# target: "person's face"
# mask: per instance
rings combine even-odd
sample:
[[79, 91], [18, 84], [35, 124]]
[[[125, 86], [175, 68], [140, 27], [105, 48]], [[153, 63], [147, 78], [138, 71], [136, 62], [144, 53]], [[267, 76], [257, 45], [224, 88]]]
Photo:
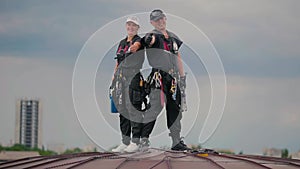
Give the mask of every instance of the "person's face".
[[151, 21], [151, 24], [156, 28], [154, 29], [161, 30], [165, 30], [166, 28], [166, 17], [163, 17], [155, 21]]
[[126, 25], [127, 34], [130, 36], [133, 36], [137, 34], [139, 27], [138, 25], [132, 22], [127, 22]]

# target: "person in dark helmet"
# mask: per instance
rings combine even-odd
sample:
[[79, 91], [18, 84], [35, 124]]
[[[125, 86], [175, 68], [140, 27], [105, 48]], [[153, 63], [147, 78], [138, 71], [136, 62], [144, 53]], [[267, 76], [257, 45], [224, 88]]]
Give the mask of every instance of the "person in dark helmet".
[[[151, 107], [157, 107], [156, 112], [152, 112], [150, 113], [158, 115], [162, 107], [166, 105], [167, 126], [170, 132], [169, 135], [172, 139], [172, 150], [180, 150], [178, 151], [190, 150], [183, 141], [180, 135], [181, 129], [181, 122], [182, 117], [181, 104], [181, 97], [180, 86], [185, 86], [185, 75], [182, 62], [181, 57], [178, 51], [183, 42], [173, 33], [167, 30], [166, 25], [167, 18], [163, 11], [159, 9], [154, 9], [150, 14], [150, 22], [155, 29], [145, 35], [142, 40], [143, 43], [146, 47], [147, 58], [152, 70], [148, 78], [148, 82], [150, 83], [151, 92], [150, 97]], [[159, 88], [160, 92], [156, 90]], [[165, 93], [162, 95], [161, 93]]]
[[114, 152], [136, 152], [142, 147], [144, 148], [149, 146], [149, 142], [148, 140], [150, 133], [143, 131], [143, 103], [146, 107], [145, 99], [145, 95], [143, 91], [143, 84], [144, 82], [143, 77], [140, 72], [140, 70], [144, 61], [144, 53], [142, 49], [141, 41], [141, 37], [137, 35], [140, 26], [138, 18], [134, 16], [129, 16], [126, 21], [126, 26], [127, 36], [119, 43], [116, 54], [117, 61], [113, 80], [111, 88], [112, 88], [112, 93], [113, 101], [119, 113], [120, 123], [120, 128], [122, 135], [122, 141], [120, 145], [112, 150]]

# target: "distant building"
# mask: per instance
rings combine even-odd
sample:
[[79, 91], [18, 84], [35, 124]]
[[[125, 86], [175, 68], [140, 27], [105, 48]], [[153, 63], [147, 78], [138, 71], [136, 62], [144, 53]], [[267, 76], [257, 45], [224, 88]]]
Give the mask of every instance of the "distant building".
[[50, 150], [55, 152], [59, 154], [62, 154], [65, 150], [65, 145], [61, 143], [49, 143], [51, 144], [47, 144], [47, 150]]
[[95, 145], [89, 144], [90, 145], [85, 145], [87, 146], [83, 147], [82, 151], [83, 149], [83, 152], [94, 152], [96, 150], [97, 152], [97, 147]]
[[15, 142], [32, 148], [36, 147], [41, 148], [41, 125], [42, 127], [41, 120], [41, 114], [42, 116], [41, 109], [41, 105], [39, 100], [35, 99], [36, 100], [30, 99], [22, 99], [17, 101], [16, 116]]
[[297, 152], [293, 154], [292, 153], [292, 158], [295, 159], [300, 159], [300, 151]]
[[267, 148], [263, 150], [263, 155], [267, 156], [276, 157], [281, 157], [282, 150], [281, 149], [271, 148]]

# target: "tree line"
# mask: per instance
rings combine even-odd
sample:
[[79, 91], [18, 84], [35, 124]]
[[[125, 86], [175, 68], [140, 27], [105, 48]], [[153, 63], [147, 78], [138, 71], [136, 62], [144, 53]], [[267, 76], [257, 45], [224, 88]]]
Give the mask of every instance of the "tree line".
[[[21, 144], [15, 144], [12, 146], [4, 146], [0, 145], [0, 152], [3, 151], [32, 151], [37, 152], [41, 155], [44, 156], [57, 155], [58, 153], [54, 151], [50, 150], [45, 150], [44, 146], [43, 145], [41, 149], [36, 147], [34, 148], [29, 147]], [[77, 148], [71, 149], [67, 149], [61, 154], [70, 154], [79, 153], [83, 152], [83, 150], [77, 147]], [[96, 151], [96, 149], [93, 150]]]

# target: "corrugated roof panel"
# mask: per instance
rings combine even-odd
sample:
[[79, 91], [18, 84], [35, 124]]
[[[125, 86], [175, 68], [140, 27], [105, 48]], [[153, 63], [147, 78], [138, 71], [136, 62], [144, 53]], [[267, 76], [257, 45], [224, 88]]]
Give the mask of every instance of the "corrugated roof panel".
[[132, 169], [144, 169], [148, 168], [159, 169], [165, 169], [169, 168], [176, 169], [191, 169], [195, 168], [216, 169], [257, 169], [267, 168], [284, 169], [289, 169], [300, 168], [300, 160], [279, 158], [261, 156], [245, 155], [230, 155], [220, 154], [213, 151], [209, 151], [181, 152], [152, 148], [145, 152], [140, 152], [129, 154], [112, 153], [108, 152], [85, 153], [51, 156], [27, 158], [21, 159], [0, 164], [0, 168], [54, 168], [58, 169], [73, 168], [77, 169], [96, 168], [103, 168], [107, 169], [111, 168]]

